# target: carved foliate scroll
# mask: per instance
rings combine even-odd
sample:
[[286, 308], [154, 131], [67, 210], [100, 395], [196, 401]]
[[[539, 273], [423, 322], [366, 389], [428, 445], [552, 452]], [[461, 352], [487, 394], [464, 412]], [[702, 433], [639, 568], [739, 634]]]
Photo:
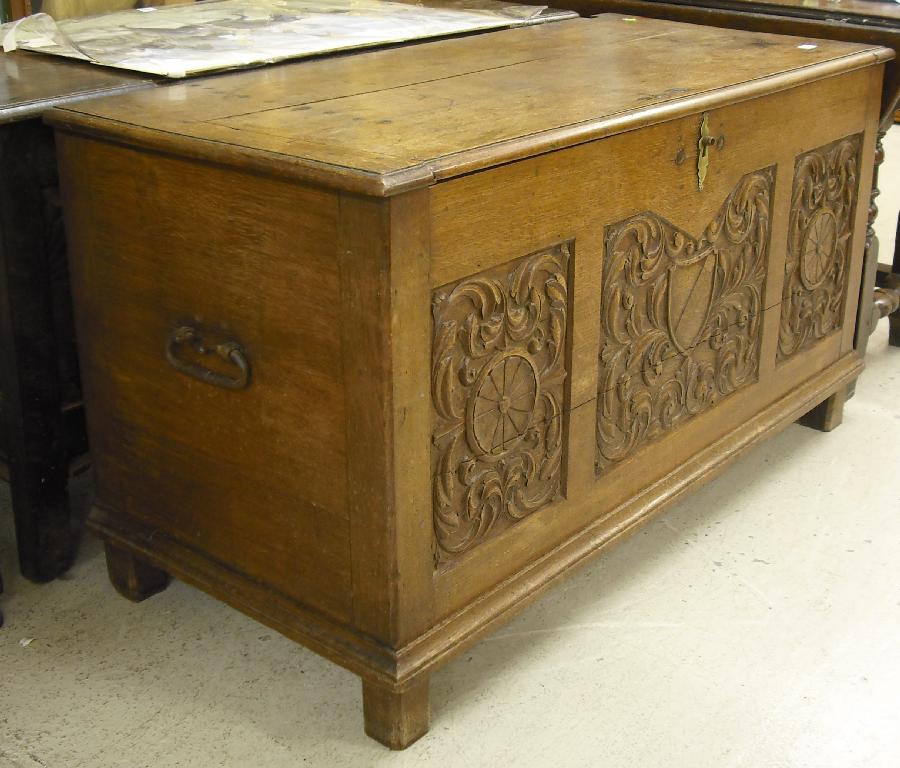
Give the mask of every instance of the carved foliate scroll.
[[852, 231], [858, 183], [859, 157], [862, 135], [854, 135], [799, 156], [795, 165], [790, 222], [777, 359], [782, 361], [840, 328], [846, 299]]
[[433, 404], [433, 445], [432, 450], [433, 512], [436, 563], [449, 561], [474, 545], [562, 496], [564, 471], [566, 348], [570, 246], [563, 244], [511, 262], [436, 290], [433, 295], [432, 398]]
[[605, 257], [602, 295], [595, 467], [597, 473], [706, 409], [758, 376], [764, 282], [767, 273], [774, 167], [744, 175], [698, 241], [655, 213], [645, 212], [608, 227], [605, 233]]

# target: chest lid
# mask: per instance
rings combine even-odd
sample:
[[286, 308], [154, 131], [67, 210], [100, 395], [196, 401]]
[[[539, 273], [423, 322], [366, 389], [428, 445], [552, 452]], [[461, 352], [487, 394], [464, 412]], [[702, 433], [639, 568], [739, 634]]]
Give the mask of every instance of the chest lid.
[[51, 112], [51, 123], [73, 130], [177, 154], [300, 179], [363, 194], [387, 196], [462, 174], [751, 98], [891, 59], [892, 51], [874, 46], [755, 33], [609, 14], [474, 36], [292, 64], [178, 84], [75, 105]]

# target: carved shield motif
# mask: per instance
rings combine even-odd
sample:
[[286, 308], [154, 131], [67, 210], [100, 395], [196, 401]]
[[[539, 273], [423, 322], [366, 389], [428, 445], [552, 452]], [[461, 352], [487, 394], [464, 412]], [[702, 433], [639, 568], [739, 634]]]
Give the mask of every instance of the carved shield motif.
[[771, 206], [775, 175], [773, 166], [744, 175], [701, 236], [697, 239], [650, 210], [606, 227], [598, 377], [595, 470], [598, 475], [717, 403], [758, 378], [762, 304], [768, 267]]
[[713, 250], [707, 250], [696, 262], [687, 264], [674, 264], [669, 271], [667, 293], [667, 302], [668, 324], [671, 331], [671, 337], [677, 349], [683, 354], [696, 346], [702, 332], [706, 327], [713, 296], [717, 258]]

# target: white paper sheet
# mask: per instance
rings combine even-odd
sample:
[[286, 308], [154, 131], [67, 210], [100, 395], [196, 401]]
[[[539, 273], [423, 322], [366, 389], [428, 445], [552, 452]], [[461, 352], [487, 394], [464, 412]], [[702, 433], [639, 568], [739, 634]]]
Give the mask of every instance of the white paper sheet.
[[[436, 3], [428, 5], [382, 0], [210, 0], [193, 4], [137, 9], [84, 18], [55, 21], [47, 14], [38, 14], [0, 27], [0, 37], [4, 50], [21, 49], [85, 60], [101, 65], [176, 78], [212, 71], [251, 66], [343, 50], [540, 22], [544, 7], [478, 0]], [[550, 18], [564, 18], [575, 14], [551, 12]]]

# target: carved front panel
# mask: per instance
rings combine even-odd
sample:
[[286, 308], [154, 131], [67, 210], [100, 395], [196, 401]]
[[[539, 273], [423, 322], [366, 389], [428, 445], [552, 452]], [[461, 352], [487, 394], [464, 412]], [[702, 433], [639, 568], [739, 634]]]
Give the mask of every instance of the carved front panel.
[[758, 373], [763, 290], [767, 270], [774, 167], [744, 175], [698, 241], [657, 214], [647, 211], [606, 228], [601, 317], [595, 469], [597, 473], [711, 406], [740, 387], [757, 379]]
[[445, 562], [563, 495], [566, 356], [570, 246], [564, 243], [437, 289], [433, 295], [432, 399], [433, 403], [433, 510], [436, 563]]
[[850, 247], [858, 181], [859, 155], [862, 135], [855, 135], [808, 152], [797, 159], [794, 173], [792, 203], [777, 359], [782, 361], [840, 328], [844, 311], [849, 267]]

